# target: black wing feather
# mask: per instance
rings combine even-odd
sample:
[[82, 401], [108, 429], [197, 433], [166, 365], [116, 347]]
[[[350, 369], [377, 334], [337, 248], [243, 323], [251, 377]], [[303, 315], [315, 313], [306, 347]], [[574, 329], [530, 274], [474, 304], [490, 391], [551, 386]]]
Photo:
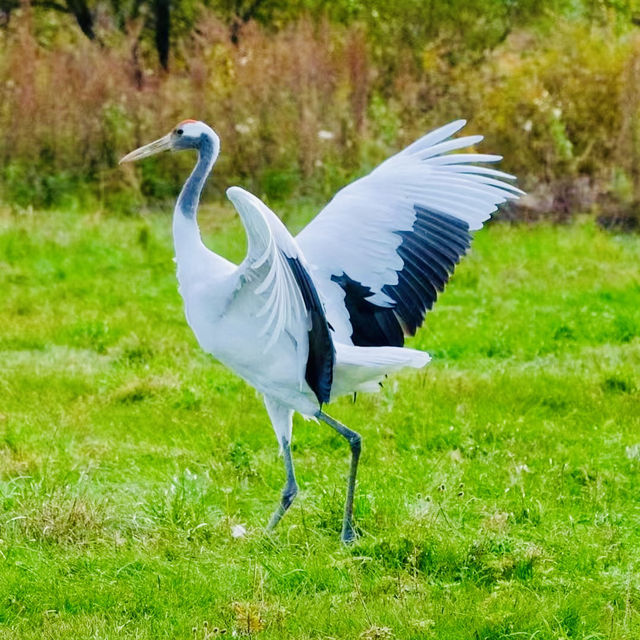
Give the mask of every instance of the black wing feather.
[[308, 273], [297, 258], [292, 258], [285, 255], [286, 259], [301, 292], [305, 306], [311, 318], [311, 327], [309, 331], [309, 350], [305, 375], [305, 379], [315, 394], [320, 404], [329, 402], [335, 361], [335, 350], [323, 306], [320, 300], [315, 286]]
[[466, 253], [470, 245], [471, 237], [467, 223], [447, 214], [415, 205], [416, 218], [411, 230], [395, 232], [403, 238], [397, 251], [404, 264], [398, 275], [398, 284], [382, 286], [382, 292], [394, 301], [394, 307], [382, 307], [368, 300], [373, 294], [370, 288], [350, 278], [346, 273], [332, 276], [332, 280], [338, 283], [345, 292], [345, 303], [352, 327], [352, 342], [358, 346], [403, 346], [405, 333], [413, 336], [423, 322], [426, 311], [431, 309], [437, 298], [437, 294], [443, 290], [461, 257]]
[[330, 278], [340, 285], [345, 293], [345, 305], [348, 311], [353, 331], [352, 336], [353, 343], [358, 346], [403, 346], [404, 336], [393, 309], [381, 307], [370, 302], [368, 298], [374, 295], [371, 289], [352, 279], [344, 273], [340, 276], [334, 275]]

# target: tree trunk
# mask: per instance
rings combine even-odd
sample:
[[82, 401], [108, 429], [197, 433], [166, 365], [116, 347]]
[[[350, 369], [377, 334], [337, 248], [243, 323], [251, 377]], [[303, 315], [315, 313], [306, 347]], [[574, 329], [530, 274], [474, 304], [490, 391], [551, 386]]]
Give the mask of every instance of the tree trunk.
[[164, 70], [168, 70], [169, 55], [170, 47], [170, 29], [171, 25], [170, 4], [170, 0], [154, 0], [153, 8], [155, 16], [155, 40], [156, 48], [161, 66]]
[[230, 27], [230, 39], [233, 44], [237, 46], [239, 43], [241, 28], [252, 19], [254, 18], [264, 1], [265, 0], [253, 0], [246, 9], [242, 10], [242, 0], [236, 0], [235, 15]]
[[91, 40], [96, 40], [96, 35], [94, 29], [94, 18], [85, 0], [66, 0], [66, 4], [69, 10], [74, 16], [78, 25], [84, 34]]

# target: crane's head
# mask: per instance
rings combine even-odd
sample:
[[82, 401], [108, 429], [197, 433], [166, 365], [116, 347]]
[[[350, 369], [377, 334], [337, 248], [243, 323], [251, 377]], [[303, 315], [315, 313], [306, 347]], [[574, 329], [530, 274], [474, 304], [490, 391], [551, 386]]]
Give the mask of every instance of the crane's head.
[[219, 138], [210, 127], [201, 121], [189, 120], [183, 120], [173, 130], [163, 137], [139, 148], [127, 154], [121, 159], [120, 163], [135, 161], [168, 150], [173, 151], [189, 149], [201, 150], [206, 145], [210, 147], [216, 156], [219, 148]]

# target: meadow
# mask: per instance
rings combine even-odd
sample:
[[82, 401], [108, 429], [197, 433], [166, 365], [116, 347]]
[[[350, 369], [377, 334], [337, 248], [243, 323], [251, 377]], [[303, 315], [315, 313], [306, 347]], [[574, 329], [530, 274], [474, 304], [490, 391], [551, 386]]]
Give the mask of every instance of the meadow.
[[[349, 453], [344, 441], [325, 426], [295, 418], [293, 450], [301, 492], [295, 504], [272, 536], [263, 530], [283, 483], [282, 463], [261, 400], [254, 391], [199, 349], [184, 319], [175, 279], [169, 217], [166, 213], [124, 216], [64, 211], [4, 210], [0, 216], [0, 639], [165, 638], [202, 640], [235, 635], [265, 639], [421, 639], [634, 640], [640, 635], [640, 237], [603, 231], [586, 217], [566, 226], [493, 224], [483, 231], [411, 345], [431, 352], [434, 361], [423, 371], [389, 378], [379, 394], [340, 400], [327, 411], [364, 435], [356, 502], [358, 543], [346, 548], [338, 541]], [[205, 207], [200, 216], [206, 243], [236, 261], [244, 256], [244, 232], [228, 206]], [[283, 210], [288, 225], [297, 229], [314, 211], [307, 206]]]

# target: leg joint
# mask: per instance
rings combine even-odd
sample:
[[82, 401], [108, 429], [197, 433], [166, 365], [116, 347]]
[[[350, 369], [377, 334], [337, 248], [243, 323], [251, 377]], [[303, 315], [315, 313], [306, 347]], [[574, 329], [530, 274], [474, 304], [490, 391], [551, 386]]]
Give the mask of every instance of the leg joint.
[[283, 489], [281, 499], [282, 506], [286, 510], [290, 507], [294, 500], [298, 492], [298, 488], [297, 484], [291, 484], [293, 485], [288, 485]]
[[349, 436], [349, 442], [353, 455], [359, 455], [361, 451], [362, 445], [362, 437], [357, 432], [353, 432], [353, 435]]

